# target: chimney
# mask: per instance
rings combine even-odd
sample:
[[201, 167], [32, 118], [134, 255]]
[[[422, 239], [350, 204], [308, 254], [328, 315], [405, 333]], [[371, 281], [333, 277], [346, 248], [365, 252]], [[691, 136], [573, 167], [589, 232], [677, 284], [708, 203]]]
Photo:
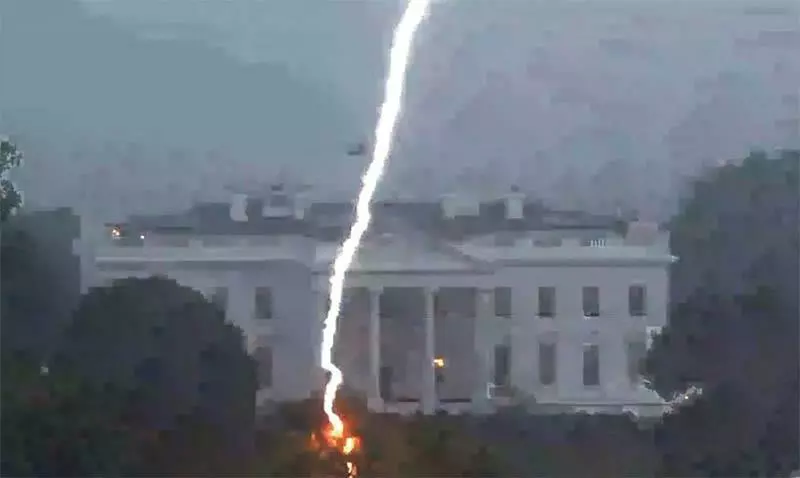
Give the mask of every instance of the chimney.
[[247, 211], [247, 195], [238, 193], [232, 195], [230, 206], [230, 217], [233, 221], [240, 222], [245, 222], [248, 220]]
[[309, 188], [303, 187], [297, 190], [294, 195], [294, 218], [302, 220], [305, 216], [306, 212], [311, 204], [311, 199], [310, 195]]
[[263, 202], [262, 211], [262, 217], [282, 217], [293, 216], [295, 212], [292, 206], [292, 201], [286, 187], [282, 182], [271, 186]]
[[458, 209], [457, 198], [452, 194], [448, 194], [443, 197], [441, 201], [441, 206], [443, 214], [446, 218], [450, 219], [454, 218], [458, 214]]
[[521, 192], [517, 186], [512, 186], [511, 191], [506, 195], [505, 199], [506, 219], [520, 220], [524, 218], [524, 210], [525, 194]]

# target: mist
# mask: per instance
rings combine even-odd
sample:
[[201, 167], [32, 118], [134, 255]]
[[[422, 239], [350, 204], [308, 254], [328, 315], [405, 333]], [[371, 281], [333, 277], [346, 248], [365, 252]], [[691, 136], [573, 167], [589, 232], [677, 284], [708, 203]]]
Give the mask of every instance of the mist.
[[[278, 176], [291, 176], [313, 185], [320, 195], [352, 196], [365, 160], [345, 154], [354, 142], [369, 141], [381, 92], [390, 29], [401, 4], [393, 0], [361, 2], [236, 1], [228, 2], [92, 0], [49, 2], [46, 10], [26, 0], [8, 0], [0, 4], [0, 63], [3, 67], [0, 95], [0, 131], [12, 136], [26, 154], [26, 165], [17, 175], [31, 207], [69, 206], [103, 216], [174, 210], [200, 199], [221, 198], [230, 187], [255, 187]], [[609, 211], [623, 206], [660, 219], [671, 213], [685, 178], [705, 166], [743, 157], [748, 150], [798, 147], [800, 34], [797, 3], [760, 1], [744, 2], [539, 2], [441, 1], [417, 40], [397, 143], [382, 193], [430, 197], [461, 187], [490, 195], [514, 183], [555, 206]]]

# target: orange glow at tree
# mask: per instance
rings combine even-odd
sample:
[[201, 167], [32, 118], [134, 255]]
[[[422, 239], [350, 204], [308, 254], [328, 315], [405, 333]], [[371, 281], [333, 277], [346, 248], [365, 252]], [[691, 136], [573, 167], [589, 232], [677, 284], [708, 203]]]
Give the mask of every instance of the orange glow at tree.
[[358, 450], [360, 446], [360, 438], [347, 433], [345, 426], [342, 433], [338, 434], [332, 426], [328, 426], [323, 432], [324, 443], [320, 443], [318, 436], [315, 434], [311, 434], [311, 442], [312, 448], [318, 451], [322, 451], [323, 445], [341, 452], [345, 456], [347, 469], [347, 478], [355, 478], [358, 474], [357, 467], [351, 458], [354, 452]]
[[[386, 79], [384, 98], [376, 126], [374, 148], [371, 160], [362, 178], [362, 186], [357, 198], [355, 220], [352, 225], [348, 236], [341, 246], [334, 260], [330, 281], [329, 307], [323, 325], [321, 349], [321, 367], [331, 374], [325, 388], [323, 398], [323, 409], [331, 426], [326, 435], [327, 441], [348, 456], [358, 445], [358, 439], [346, 433], [343, 420], [334, 410], [334, 401], [343, 379], [341, 370], [333, 363], [333, 349], [337, 328], [337, 322], [341, 309], [345, 277], [360, 246], [361, 241], [369, 226], [371, 215], [370, 208], [375, 191], [385, 169], [391, 150], [394, 131], [400, 112], [405, 83], [405, 77], [415, 33], [427, 14], [431, 0], [409, 0], [407, 7], [394, 32], [389, 55], [389, 67]], [[350, 476], [355, 476], [354, 464], [349, 463]]]

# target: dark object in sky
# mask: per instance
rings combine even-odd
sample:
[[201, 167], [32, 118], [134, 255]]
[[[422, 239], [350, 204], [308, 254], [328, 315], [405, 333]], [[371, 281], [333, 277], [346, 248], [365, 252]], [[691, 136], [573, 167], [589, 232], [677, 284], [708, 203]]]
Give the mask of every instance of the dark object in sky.
[[363, 142], [361, 142], [350, 146], [347, 152], [348, 156], [364, 156], [367, 151], [367, 145]]

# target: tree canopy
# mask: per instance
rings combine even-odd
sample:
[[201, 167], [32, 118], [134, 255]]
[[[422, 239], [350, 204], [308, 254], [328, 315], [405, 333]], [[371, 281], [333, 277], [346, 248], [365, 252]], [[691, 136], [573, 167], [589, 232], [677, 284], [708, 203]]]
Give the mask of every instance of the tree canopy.
[[[397, 416], [368, 413], [364, 400], [345, 390], [336, 405], [362, 443], [351, 457], [362, 478], [418, 476], [784, 476], [798, 467], [798, 329], [798, 152], [785, 152], [777, 157], [754, 154], [740, 164], [718, 167], [697, 181], [683, 208], [671, 224], [673, 252], [680, 258], [672, 274], [670, 321], [649, 354], [646, 373], [654, 387], [665, 397], [696, 383], [704, 389], [701, 397], [675, 409], [652, 428], [630, 416], [531, 415], [516, 406], [488, 416]], [[7, 476], [111, 476], [134, 475], [199, 476], [344, 476], [346, 457], [312, 438], [326, 426], [319, 398], [277, 405], [271, 413], [255, 421], [255, 371], [240, 332], [201, 293], [163, 277], [121, 279], [83, 294], [55, 346], [43, 347], [35, 339], [56, 309], [44, 307], [65, 282], [49, 279], [48, 260], [18, 215], [3, 225], [2, 300], [2, 475]]]
[[[705, 390], [701, 399], [665, 419], [659, 429], [659, 446], [665, 450], [665, 473], [716, 476], [754, 472], [769, 475], [787, 473], [797, 466], [797, 445], [790, 454], [786, 448], [764, 446], [779, 435], [797, 444], [797, 406], [792, 412], [785, 403], [798, 403], [798, 282], [800, 262], [798, 251], [798, 218], [800, 151], [782, 151], [776, 158], [754, 152], [740, 164], [729, 164], [712, 170], [695, 182], [690, 196], [671, 224], [672, 251], [679, 259], [671, 274], [672, 301], [669, 324], [655, 340], [646, 367], [651, 383], [665, 398], [694, 384]], [[780, 413], [786, 424], [782, 431], [778, 425]], [[680, 453], [673, 445], [681, 442]]]
[[23, 156], [14, 143], [7, 139], [0, 139], [0, 224], [5, 222], [16, 209], [22, 205], [22, 196], [8, 176], [8, 173], [13, 169], [20, 166]]
[[20, 435], [28, 439], [28, 446], [21, 445], [4, 464], [4, 474], [35, 474], [84, 476], [97, 473], [191, 475], [206, 476], [241, 471], [252, 448], [255, 389], [254, 365], [245, 350], [241, 332], [223, 319], [223, 315], [198, 292], [162, 277], [122, 279], [107, 287], [95, 288], [83, 297], [64, 336], [58, 351], [41, 374], [39, 363], [14, 361], [11, 396], [3, 396], [4, 430], [19, 432], [31, 419], [37, 428], [26, 430]]

